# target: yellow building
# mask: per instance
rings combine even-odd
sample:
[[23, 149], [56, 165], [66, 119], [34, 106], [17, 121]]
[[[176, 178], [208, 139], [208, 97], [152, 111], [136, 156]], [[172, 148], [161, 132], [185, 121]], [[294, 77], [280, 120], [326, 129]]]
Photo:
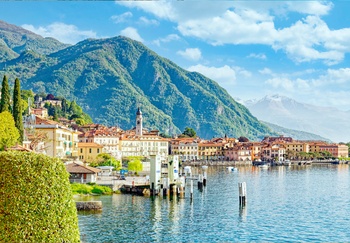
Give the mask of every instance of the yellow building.
[[224, 160], [225, 158], [225, 153], [224, 148], [226, 147], [226, 143], [221, 143], [207, 142], [205, 143], [199, 143], [198, 146], [198, 155], [199, 159], [204, 160]]
[[45, 148], [43, 152], [47, 155], [53, 157], [61, 158], [62, 159], [70, 157], [77, 157], [78, 155], [77, 144], [78, 146], [78, 136], [80, 132], [67, 127], [57, 122], [51, 120], [47, 120], [40, 117], [34, 115], [30, 115], [24, 119], [24, 128], [41, 132], [46, 134], [47, 138], [44, 142], [45, 144], [44, 146]]
[[83, 161], [88, 163], [94, 161], [99, 154], [102, 153], [103, 149], [103, 146], [99, 144], [95, 143], [78, 143], [78, 153], [79, 159]]
[[286, 146], [286, 151], [291, 151], [288, 153], [293, 153], [304, 152], [309, 153], [310, 151], [310, 147], [308, 143], [303, 142], [293, 141], [294, 142], [289, 142], [284, 144], [285, 148]]

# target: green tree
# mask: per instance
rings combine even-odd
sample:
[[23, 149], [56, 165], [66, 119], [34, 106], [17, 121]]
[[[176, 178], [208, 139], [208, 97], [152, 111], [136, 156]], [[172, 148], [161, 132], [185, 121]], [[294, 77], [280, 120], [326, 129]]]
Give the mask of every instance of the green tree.
[[189, 137], [196, 137], [196, 133], [194, 129], [192, 128], [186, 127], [183, 133], [182, 134]]
[[10, 101], [10, 92], [9, 87], [8, 80], [6, 75], [4, 75], [2, 83], [1, 93], [0, 108], [0, 113], [4, 111], [7, 111], [12, 112]]
[[131, 171], [138, 172], [143, 170], [143, 165], [141, 161], [141, 158], [143, 157], [135, 156], [131, 156], [127, 158], [128, 160], [128, 170]]
[[81, 116], [83, 112], [82, 113], [82, 108], [80, 106], [79, 107], [75, 101], [72, 101], [69, 108], [69, 112], [72, 114], [77, 114], [75, 115]]
[[13, 94], [13, 115], [15, 123], [15, 125], [17, 128], [20, 135], [19, 139], [18, 140], [21, 144], [23, 141], [24, 131], [22, 117], [22, 108], [21, 101], [20, 82], [18, 78], [15, 79], [15, 84]]
[[99, 166], [114, 166], [115, 170], [117, 170], [121, 168], [121, 162], [117, 160], [111, 155], [107, 153], [100, 153], [96, 158], [96, 160], [90, 163], [90, 166], [96, 167]]
[[18, 140], [19, 136], [19, 133], [15, 125], [15, 123], [13, 117], [11, 113], [7, 111], [3, 111], [5, 112], [0, 113], [0, 151], [1, 151], [16, 144]]
[[28, 101], [29, 99], [31, 104], [33, 107], [34, 101], [34, 94], [32, 90], [21, 90], [21, 98], [28, 103]]
[[67, 111], [68, 113], [69, 107], [67, 101], [64, 97], [62, 100], [62, 110], [65, 117], [66, 115]]

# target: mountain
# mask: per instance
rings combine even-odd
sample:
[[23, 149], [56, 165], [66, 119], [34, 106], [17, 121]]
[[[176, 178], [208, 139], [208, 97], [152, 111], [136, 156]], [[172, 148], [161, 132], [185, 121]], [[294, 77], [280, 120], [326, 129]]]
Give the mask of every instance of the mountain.
[[286, 128], [303, 131], [310, 133], [318, 134], [335, 142], [345, 142], [350, 141], [350, 112], [346, 111], [341, 111], [334, 108], [317, 106], [301, 103], [287, 97], [278, 95], [273, 95], [271, 96], [267, 96], [259, 100], [252, 100], [244, 102], [245, 105], [251, 112], [255, 116], [260, 120], [275, 124]]
[[321, 136], [311, 133], [301, 131], [290, 129], [285, 128], [271, 123], [261, 121], [263, 123], [269, 127], [274, 131], [280, 135], [282, 135], [285, 137], [291, 137], [296, 140], [313, 140], [322, 141], [331, 142], [330, 140]]
[[[6, 62], [0, 63], [0, 69], [9, 76], [9, 79], [20, 78], [24, 89], [31, 89], [35, 92], [51, 93], [57, 96], [63, 96], [70, 100], [74, 100], [93, 118], [94, 122], [110, 125], [118, 125], [124, 129], [131, 129], [135, 124], [135, 114], [138, 106], [143, 112], [145, 127], [151, 129], [157, 129], [167, 134], [173, 134], [184, 131], [185, 127], [192, 127], [202, 138], [209, 138], [226, 135], [235, 137], [244, 136], [256, 140], [268, 135], [276, 135], [265, 125], [261, 123], [251, 114], [247, 108], [237, 102], [221, 87], [214, 81], [196, 72], [188, 72], [167, 59], [161, 57], [141, 43], [125, 37], [120, 36], [106, 39], [88, 39], [51, 54], [39, 53], [33, 49], [23, 51], [19, 56]], [[45, 38], [40, 40], [45, 42]]]
[[5, 22], [0, 20], [0, 63], [10, 60], [19, 56], [23, 51], [27, 50], [31, 50], [41, 54], [47, 54], [52, 53], [65, 48], [70, 45], [66, 45], [52, 38], [44, 38], [25, 29]]

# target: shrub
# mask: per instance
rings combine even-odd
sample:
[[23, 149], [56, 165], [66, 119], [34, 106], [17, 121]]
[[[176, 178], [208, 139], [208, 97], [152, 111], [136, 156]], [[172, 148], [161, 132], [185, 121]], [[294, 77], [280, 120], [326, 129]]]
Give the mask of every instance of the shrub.
[[85, 184], [83, 184], [73, 183], [71, 186], [73, 194], [90, 194], [93, 188], [92, 186]]
[[72, 183], [71, 186], [73, 194], [102, 194], [109, 194], [113, 193], [113, 191], [110, 187], [97, 185], [94, 183], [82, 184], [76, 183]]
[[63, 163], [57, 159], [51, 158], [47, 156], [39, 154], [23, 152], [10, 151], [8, 152], [0, 152], [0, 242], [80, 242], [77, 214], [75, 203], [73, 200], [69, 182], [69, 176]]
[[113, 192], [111, 188], [106, 186], [101, 186], [95, 185], [91, 192], [97, 194], [111, 194]]

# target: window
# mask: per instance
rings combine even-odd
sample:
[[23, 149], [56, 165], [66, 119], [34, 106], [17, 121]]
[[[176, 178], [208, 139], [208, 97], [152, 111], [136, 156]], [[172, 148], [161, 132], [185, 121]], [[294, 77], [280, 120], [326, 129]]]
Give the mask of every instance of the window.
[[83, 149], [81, 147], [80, 152], [81, 153], [83, 153]]
[[90, 153], [92, 153], [92, 149], [90, 147], [89, 152]]
[[97, 149], [97, 153], [100, 153], [100, 149], [98, 147]]

